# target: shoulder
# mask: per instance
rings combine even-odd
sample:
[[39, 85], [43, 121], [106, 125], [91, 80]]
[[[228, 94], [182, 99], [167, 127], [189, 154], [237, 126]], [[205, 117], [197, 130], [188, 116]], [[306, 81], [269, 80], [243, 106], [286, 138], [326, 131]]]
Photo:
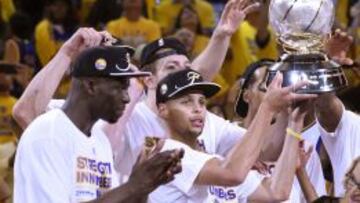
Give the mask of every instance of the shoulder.
[[124, 21], [122, 17], [119, 18], [114, 20], [112, 20], [107, 23], [107, 27], [109, 27], [117, 25], [123, 22]]
[[63, 119], [60, 110], [55, 109], [48, 112], [39, 116], [26, 128], [20, 140], [20, 143], [24, 142], [27, 143], [31, 144], [37, 140], [52, 140], [56, 138], [57, 136], [61, 134], [62, 133], [55, 134], [57, 125], [58, 126], [64, 127], [65, 123], [63, 123]]
[[141, 17], [140, 22], [143, 24], [145, 24], [149, 26], [156, 27], [154, 26], [159, 26], [158, 23], [150, 19], [147, 19], [143, 17]]
[[43, 31], [47, 29], [48, 29], [48, 28], [50, 24], [50, 23], [47, 19], [43, 19], [45, 20], [40, 21], [36, 26], [35, 30], [36, 32]]

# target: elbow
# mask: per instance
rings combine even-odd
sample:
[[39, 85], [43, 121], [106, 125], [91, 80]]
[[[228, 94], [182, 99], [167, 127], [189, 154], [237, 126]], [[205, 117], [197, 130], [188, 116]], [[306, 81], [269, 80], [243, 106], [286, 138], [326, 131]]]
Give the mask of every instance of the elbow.
[[21, 128], [24, 129], [26, 128], [29, 122], [27, 121], [29, 120], [28, 118], [29, 114], [26, 109], [22, 105], [17, 102], [14, 106], [12, 111], [12, 115], [14, 119]]
[[228, 178], [224, 179], [225, 181], [223, 185], [223, 186], [230, 187], [241, 185], [245, 180], [246, 176], [245, 176], [241, 174], [233, 174], [235, 175], [230, 175]]
[[280, 202], [287, 201], [289, 198], [290, 194], [290, 190], [286, 189], [281, 189], [283, 190], [277, 191], [273, 194], [273, 202]]

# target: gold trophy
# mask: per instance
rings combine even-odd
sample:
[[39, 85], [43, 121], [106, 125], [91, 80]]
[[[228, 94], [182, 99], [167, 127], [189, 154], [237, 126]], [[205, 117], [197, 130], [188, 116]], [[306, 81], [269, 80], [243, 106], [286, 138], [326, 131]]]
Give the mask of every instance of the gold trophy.
[[280, 58], [279, 61], [269, 68], [265, 80], [268, 85], [274, 77], [277, 71], [283, 72], [283, 86], [288, 86], [296, 83], [302, 80], [308, 81], [308, 84], [296, 92], [302, 93], [319, 93], [335, 91], [347, 86], [347, 80], [340, 65], [328, 58], [324, 51], [325, 40], [330, 36], [334, 18], [334, 6], [332, 0], [272, 0], [269, 9], [269, 17], [270, 23], [276, 33], [278, 42], [283, 49], [284, 53]]

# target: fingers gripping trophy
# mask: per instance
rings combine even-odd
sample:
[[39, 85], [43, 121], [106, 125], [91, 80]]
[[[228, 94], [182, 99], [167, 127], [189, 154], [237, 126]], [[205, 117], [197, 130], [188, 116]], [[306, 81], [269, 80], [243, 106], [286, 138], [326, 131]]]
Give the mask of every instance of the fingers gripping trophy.
[[270, 23], [276, 33], [278, 42], [282, 47], [284, 52], [279, 61], [269, 68], [265, 81], [269, 84], [274, 77], [277, 71], [281, 71], [284, 76], [283, 86], [288, 86], [296, 83], [302, 80], [308, 81], [308, 84], [296, 92], [302, 93], [319, 93], [335, 91], [347, 86], [347, 80], [339, 64], [329, 59], [324, 52], [324, 48], [325, 40], [329, 38], [334, 20], [334, 5], [332, 0], [271, 0], [269, 14]]

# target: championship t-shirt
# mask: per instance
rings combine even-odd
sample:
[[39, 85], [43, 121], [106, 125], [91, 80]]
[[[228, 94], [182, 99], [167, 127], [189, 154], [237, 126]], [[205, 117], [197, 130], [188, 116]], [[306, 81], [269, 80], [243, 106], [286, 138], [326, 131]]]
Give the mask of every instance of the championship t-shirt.
[[113, 157], [110, 143], [100, 127], [94, 126], [89, 137], [82, 133], [71, 121], [61, 109], [54, 109], [36, 118], [28, 127], [23, 134], [19, 142], [14, 169], [15, 173], [14, 202], [17, 203], [29, 202], [27, 203], [48, 202], [80, 202], [92, 200], [100, 196], [111, 189], [119, 185], [118, 180], [113, 165]]

